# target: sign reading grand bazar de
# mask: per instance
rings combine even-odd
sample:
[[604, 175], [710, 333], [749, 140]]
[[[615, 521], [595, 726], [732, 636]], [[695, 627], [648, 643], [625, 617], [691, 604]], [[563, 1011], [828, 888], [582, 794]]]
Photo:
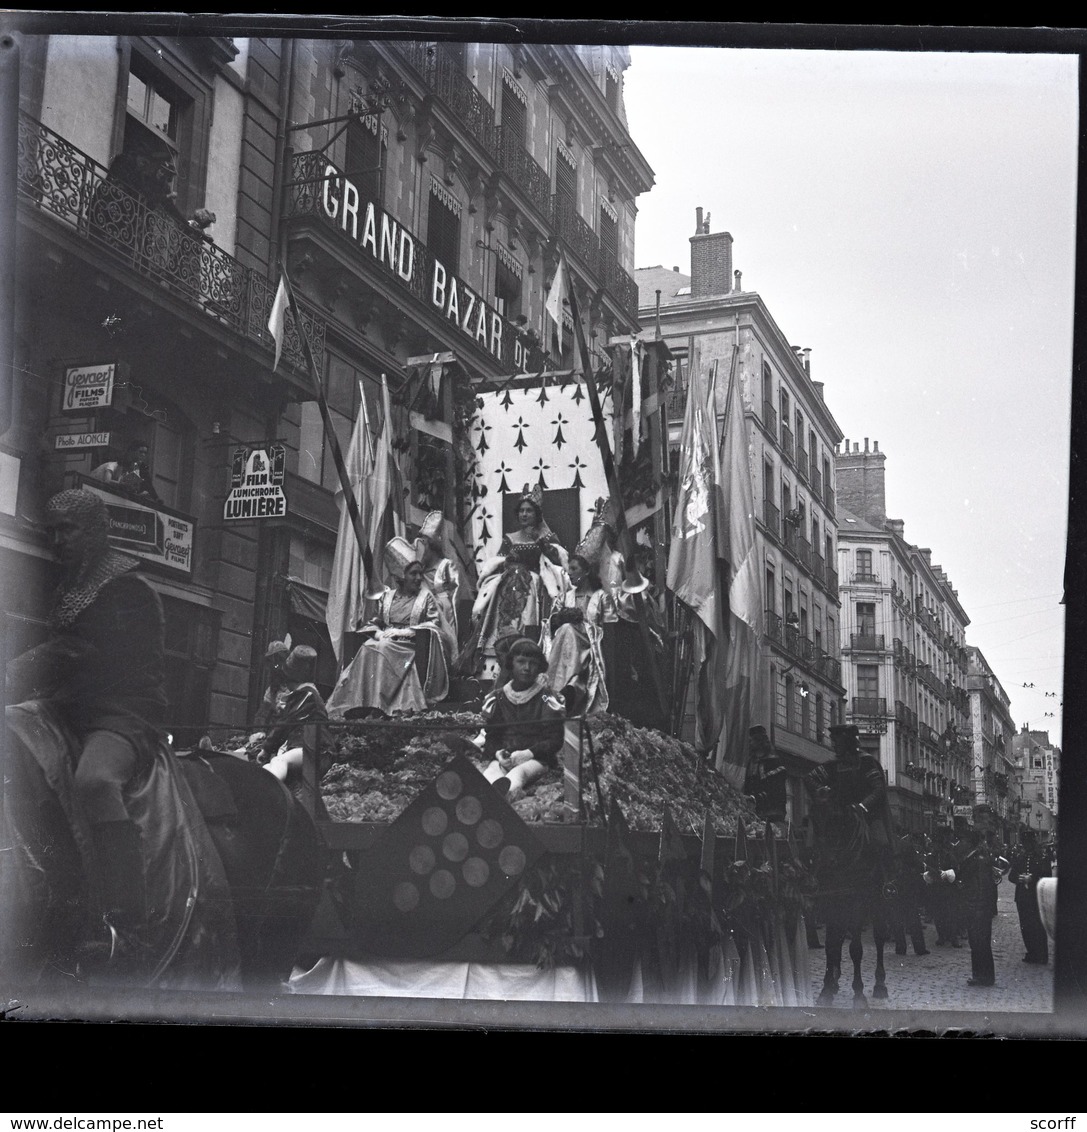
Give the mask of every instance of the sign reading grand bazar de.
[[[511, 361], [519, 368], [525, 364], [524, 350], [514, 339], [511, 359], [504, 356], [507, 343], [506, 326], [503, 317], [434, 256], [421, 254], [419, 248], [426, 250], [413, 234], [370, 200], [363, 208], [358, 188], [329, 163], [323, 168], [321, 206], [326, 217], [337, 224], [354, 243], [397, 277], [416, 294], [427, 301], [462, 332], [499, 361]], [[431, 262], [428, 278], [421, 278], [427, 258]]]

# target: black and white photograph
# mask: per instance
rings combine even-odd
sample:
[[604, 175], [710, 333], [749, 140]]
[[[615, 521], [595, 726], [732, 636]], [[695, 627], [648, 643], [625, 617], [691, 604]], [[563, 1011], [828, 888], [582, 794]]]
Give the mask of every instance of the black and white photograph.
[[0, 584], [6, 723], [0, 746], [0, 980], [8, 1018], [410, 1027], [852, 1033], [963, 1030], [990, 1035], [1073, 1036], [1081, 1022], [1082, 909], [1058, 919], [1057, 881], [1082, 894], [1081, 788], [1063, 782], [1066, 611], [1083, 628], [1070, 522], [1082, 38], [1006, 29], [888, 33], [600, 22], [20, 13], [0, 19], [0, 359]]

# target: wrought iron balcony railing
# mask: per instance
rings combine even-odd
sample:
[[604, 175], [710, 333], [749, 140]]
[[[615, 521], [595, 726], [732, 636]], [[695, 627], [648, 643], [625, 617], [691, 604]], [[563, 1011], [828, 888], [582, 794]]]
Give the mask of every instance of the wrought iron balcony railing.
[[422, 42], [406, 41], [399, 44], [399, 49], [408, 59], [431, 89], [457, 117], [468, 133], [490, 150], [493, 145], [492, 137], [495, 126], [494, 108], [466, 74], [461, 60], [442, 51], [440, 47]]
[[824, 505], [831, 515], [835, 515], [836, 503], [836, 499], [835, 492], [830, 488], [829, 483], [824, 484], [823, 496]]
[[828, 566], [827, 571], [827, 576], [826, 591], [831, 598], [837, 599], [839, 595], [839, 584], [837, 572]]
[[852, 697], [852, 712], [854, 716], [877, 717], [882, 717], [886, 715], [886, 697]]
[[798, 439], [795, 452], [796, 469], [800, 478], [807, 481], [809, 476], [809, 458], [807, 450], [802, 447]]
[[781, 427], [781, 446], [783, 454], [791, 464], [794, 460], [794, 440], [792, 431], [786, 423], [782, 422]]
[[767, 635], [769, 639], [778, 643], [783, 643], [783, 622], [781, 616], [772, 611], [767, 610], [766, 615]]
[[[52, 130], [26, 114], [20, 114], [17, 167], [19, 198], [24, 204], [48, 214], [112, 260], [130, 267], [135, 273], [165, 287], [169, 293], [227, 327], [270, 349], [272, 343], [266, 328], [274, 296], [274, 287], [264, 275], [249, 269], [183, 220], [165, 201], [154, 202]], [[302, 316], [315, 358], [324, 351], [325, 322], [302, 303]], [[287, 318], [283, 357], [292, 365], [305, 371], [306, 364], [293, 318]]]
[[769, 531], [776, 540], [780, 540], [781, 536], [780, 529], [780, 511], [770, 499], [763, 499], [763, 521]]
[[810, 542], [802, 537], [798, 537], [797, 542], [797, 547], [800, 560], [802, 565], [810, 571], [812, 567], [812, 546]]
[[562, 194], [553, 194], [552, 199], [552, 221], [557, 235], [567, 246], [592, 272], [596, 273], [598, 264], [599, 246], [597, 238], [592, 228], [580, 214], [573, 200]]
[[777, 429], [777, 413], [770, 401], [764, 399], [762, 403], [762, 417], [765, 428], [773, 435], [776, 435]]
[[823, 494], [823, 486], [822, 473], [818, 470], [813, 461], [810, 472], [810, 482], [813, 494], [818, 498], [821, 498]]
[[854, 651], [881, 652], [885, 649], [885, 638], [883, 634], [863, 633], [850, 633], [851, 647]]
[[851, 582], [861, 584], [879, 584], [879, 576], [869, 571], [856, 571], [851, 574]]
[[825, 588], [826, 582], [826, 562], [825, 558], [817, 553], [814, 553], [812, 557], [812, 574], [814, 579], [818, 585]]
[[542, 217], [549, 218], [551, 197], [549, 176], [546, 170], [527, 153], [517, 136], [507, 127], [498, 127], [494, 129], [495, 145], [495, 156], [501, 169], [508, 175], [529, 198]]

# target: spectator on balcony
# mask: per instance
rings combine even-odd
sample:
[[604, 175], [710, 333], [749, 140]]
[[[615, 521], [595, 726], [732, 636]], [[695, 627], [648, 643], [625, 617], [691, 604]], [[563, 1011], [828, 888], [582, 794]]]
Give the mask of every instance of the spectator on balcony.
[[111, 484], [133, 498], [150, 503], [160, 503], [161, 499], [155, 490], [149, 464], [149, 449], [146, 443], [138, 441], [128, 445], [120, 461], [109, 461], [98, 466], [91, 473], [92, 478]]

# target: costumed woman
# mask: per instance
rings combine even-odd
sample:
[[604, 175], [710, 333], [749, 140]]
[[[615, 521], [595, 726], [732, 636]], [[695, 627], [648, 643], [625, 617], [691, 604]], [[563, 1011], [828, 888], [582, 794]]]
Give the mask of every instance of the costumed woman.
[[457, 602], [461, 584], [459, 572], [451, 556], [447, 555], [444, 540], [444, 519], [441, 511], [431, 511], [425, 518], [415, 542], [415, 553], [424, 570], [424, 584], [434, 596], [438, 607], [440, 630], [449, 658], [456, 657], [459, 647], [459, 630], [457, 610]]
[[539, 485], [531, 488], [526, 484], [517, 510], [518, 530], [503, 537], [498, 556], [485, 562], [481, 568], [479, 590], [473, 609], [470, 637], [457, 662], [457, 673], [464, 676], [478, 675], [488, 657], [495, 656], [500, 670], [506, 657], [497, 654], [502, 642], [524, 637], [537, 641], [553, 605], [561, 601], [567, 584], [565, 572], [568, 555], [545, 521], [542, 508], [543, 492]]
[[386, 588], [377, 601], [377, 616], [360, 631], [365, 638], [355, 657], [341, 675], [326, 705], [331, 719], [343, 719], [347, 713], [367, 709], [388, 715], [409, 711], [425, 711], [448, 694], [448, 664], [441, 632], [439, 610], [435, 595], [424, 587], [424, 568], [415, 555], [414, 549], [404, 538], [396, 536], [385, 547], [384, 558], [387, 569], [397, 581], [396, 588]]
[[[167, 707], [163, 606], [157, 593], [137, 571], [138, 561], [109, 547], [110, 516], [101, 498], [84, 490], [67, 490], [51, 497], [46, 505], [46, 520], [63, 573], [52, 612], [50, 639], [9, 663], [7, 723], [14, 737], [36, 761], [57, 800], [52, 819], [40, 807], [36, 823], [67, 822], [98, 909], [78, 954], [79, 968], [150, 977], [152, 967], [161, 981], [169, 963], [176, 979], [200, 970], [209, 980], [228, 979], [237, 961], [229, 897], [201, 818], [164, 742]], [[20, 748], [9, 760], [11, 798], [24, 798], [32, 783]], [[62, 837], [59, 832], [42, 840], [45, 854]], [[192, 908], [190, 894], [202, 886], [203, 896]], [[212, 898], [227, 911], [219, 916], [207, 898]], [[192, 871], [198, 859], [202, 880]]]
[[542, 646], [548, 659], [548, 680], [552, 692], [564, 700], [567, 715], [607, 711], [609, 702], [602, 646], [605, 623], [618, 621], [613, 600], [601, 581], [597, 565], [607, 550], [608, 530], [599, 511], [589, 531], [569, 558], [567, 572], [570, 584], [544, 628]]
[[514, 641], [508, 652], [509, 680], [488, 695], [482, 706], [484, 729], [483, 755], [491, 760], [483, 772], [485, 777], [512, 802], [521, 795], [526, 787], [543, 775], [548, 766], [553, 766], [563, 741], [563, 707], [561, 701], [551, 695], [545, 670], [546, 662], [543, 652], [535, 642], [524, 638]]

